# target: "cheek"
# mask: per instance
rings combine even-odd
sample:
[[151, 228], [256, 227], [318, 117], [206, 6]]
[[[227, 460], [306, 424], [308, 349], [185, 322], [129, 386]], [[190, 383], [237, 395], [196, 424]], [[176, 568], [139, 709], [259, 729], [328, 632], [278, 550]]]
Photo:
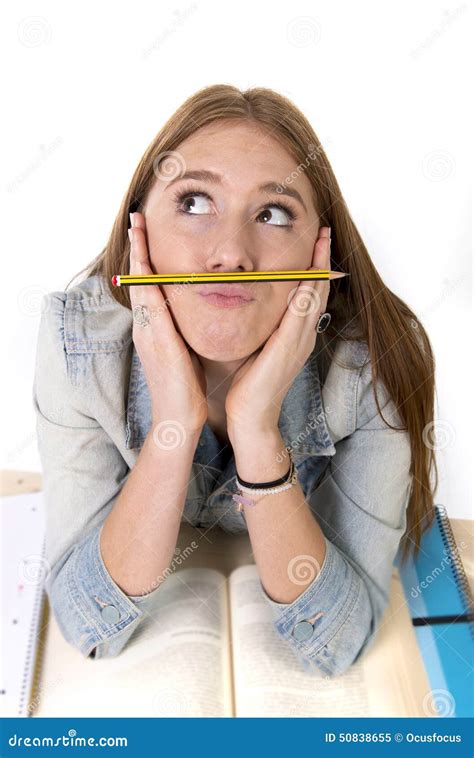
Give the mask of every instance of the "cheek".
[[[149, 255], [153, 270], [157, 273], [178, 273], [191, 272], [196, 266], [194, 257], [189, 244], [174, 232], [166, 232], [166, 228], [160, 229], [159, 233], [155, 227], [154, 229], [148, 230], [148, 245]], [[169, 285], [166, 289], [171, 290], [172, 285]]]
[[198, 354], [209, 359], [222, 361], [235, 360], [248, 356], [264, 344], [278, 326], [287, 306], [287, 294], [290, 288], [280, 284], [278, 288], [273, 288], [259, 297], [258, 301], [247, 309], [243, 309], [215, 311], [200, 300], [199, 296], [188, 291], [193, 285], [167, 286], [168, 307], [172, 314], [175, 325], [186, 343]]
[[288, 307], [289, 302], [298, 286], [299, 282], [297, 281], [286, 282], [280, 282], [272, 288], [272, 296], [265, 301], [268, 305], [268, 319], [274, 320], [273, 321], [276, 326], [281, 320]]

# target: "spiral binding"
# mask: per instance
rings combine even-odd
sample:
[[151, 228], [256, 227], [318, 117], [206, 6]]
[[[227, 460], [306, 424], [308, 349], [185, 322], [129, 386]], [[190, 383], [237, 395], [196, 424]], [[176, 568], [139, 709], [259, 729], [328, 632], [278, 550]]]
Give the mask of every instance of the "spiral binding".
[[[441, 504], [435, 504], [436, 517], [445, 548], [452, 561], [452, 565], [455, 582], [461, 593], [466, 614], [467, 613], [472, 613], [474, 609], [473, 598], [465, 570], [463, 566], [450, 521], [445, 506]], [[474, 640], [474, 621], [468, 621], [471, 636]]]
[[[26, 654], [21, 683], [18, 710], [18, 716], [32, 716], [32, 712], [35, 708], [30, 709], [30, 704], [34, 702], [38, 692], [40, 668], [42, 655], [42, 647], [40, 643], [41, 634], [45, 627], [44, 622], [47, 612], [46, 601], [43, 586], [40, 582], [36, 587], [36, 592], [32, 616], [31, 625], [29, 631]], [[44, 557], [45, 551], [45, 541], [43, 543], [41, 555]], [[30, 674], [32, 667], [31, 688], [29, 688]]]

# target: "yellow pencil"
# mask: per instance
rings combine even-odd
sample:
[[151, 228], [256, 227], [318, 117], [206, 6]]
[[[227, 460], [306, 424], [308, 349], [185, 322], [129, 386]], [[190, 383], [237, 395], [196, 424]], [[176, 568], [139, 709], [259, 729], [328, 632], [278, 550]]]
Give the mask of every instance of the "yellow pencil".
[[187, 284], [217, 282], [270, 281], [315, 280], [331, 280], [350, 275], [346, 273], [322, 269], [306, 270], [263, 271], [249, 272], [209, 273], [159, 274], [143, 275], [113, 275], [112, 280], [112, 286], [164, 284]]

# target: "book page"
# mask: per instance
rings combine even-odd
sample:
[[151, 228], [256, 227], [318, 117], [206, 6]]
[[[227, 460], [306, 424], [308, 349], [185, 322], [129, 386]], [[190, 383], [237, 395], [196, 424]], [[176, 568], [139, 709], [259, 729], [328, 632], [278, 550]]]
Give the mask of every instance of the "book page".
[[51, 616], [38, 706], [34, 715], [42, 717], [72, 716], [87, 717], [221, 717], [233, 715], [226, 578], [216, 570], [185, 567], [169, 575], [160, 590], [160, 605], [152, 614], [143, 619], [119, 655], [113, 658], [89, 659], [84, 657], [64, 640], [55, 621]]
[[397, 568], [393, 567], [389, 604], [382, 618], [375, 638], [362, 659], [364, 670], [371, 717], [428, 717], [434, 715], [432, 711], [424, 705], [431, 689], [427, 674]]
[[[381, 623], [379, 634], [365, 653], [345, 674], [331, 678], [300, 659], [274, 629], [274, 615], [263, 594], [255, 566], [245, 566], [234, 570], [229, 581], [236, 715], [240, 717], [373, 717], [385, 716], [400, 717], [421, 715], [420, 693], [425, 693], [426, 677], [402, 591], [394, 574], [391, 602]], [[416, 690], [418, 695], [414, 695], [413, 680], [420, 677]]]
[[363, 667], [357, 663], [344, 677], [332, 679], [301, 661], [286, 642], [278, 634], [273, 625], [274, 615], [262, 592], [256, 566], [244, 566], [235, 570], [230, 576], [229, 585], [236, 713], [237, 717], [358, 717], [371, 716]]

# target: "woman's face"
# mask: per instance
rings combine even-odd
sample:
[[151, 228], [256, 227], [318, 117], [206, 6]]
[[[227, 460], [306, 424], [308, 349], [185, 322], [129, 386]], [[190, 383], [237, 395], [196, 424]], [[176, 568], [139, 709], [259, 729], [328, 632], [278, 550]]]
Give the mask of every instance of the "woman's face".
[[[264, 271], [284, 269], [305, 269], [311, 266], [314, 243], [318, 235], [319, 219], [312, 202], [311, 186], [303, 171], [296, 172], [295, 161], [269, 133], [254, 125], [236, 121], [217, 123], [204, 127], [183, 142], [173, 156], [165, 159], [157, 170], [157, 180], [148, 195], [144, 208], [151, 265], [154, 273], [218, 273]], [[264, 344], [278, 325], [288, 305], [289, 294], [298, 285], [297, 281], [262, 282], [160, 285], [176, 326], [184, 339], [197, 354], [214, 361], [232, 361], [247, 357]], [[228, 287], [239, 289], [252, 299], [235, 306], [235, 300], [205, 297], [211, 291]], [[291, 196], [271, 188], [271, 183], [291, 192]], [[192, 177], [187, 175], [196, 172], [207, 172], [206, 176]]]

